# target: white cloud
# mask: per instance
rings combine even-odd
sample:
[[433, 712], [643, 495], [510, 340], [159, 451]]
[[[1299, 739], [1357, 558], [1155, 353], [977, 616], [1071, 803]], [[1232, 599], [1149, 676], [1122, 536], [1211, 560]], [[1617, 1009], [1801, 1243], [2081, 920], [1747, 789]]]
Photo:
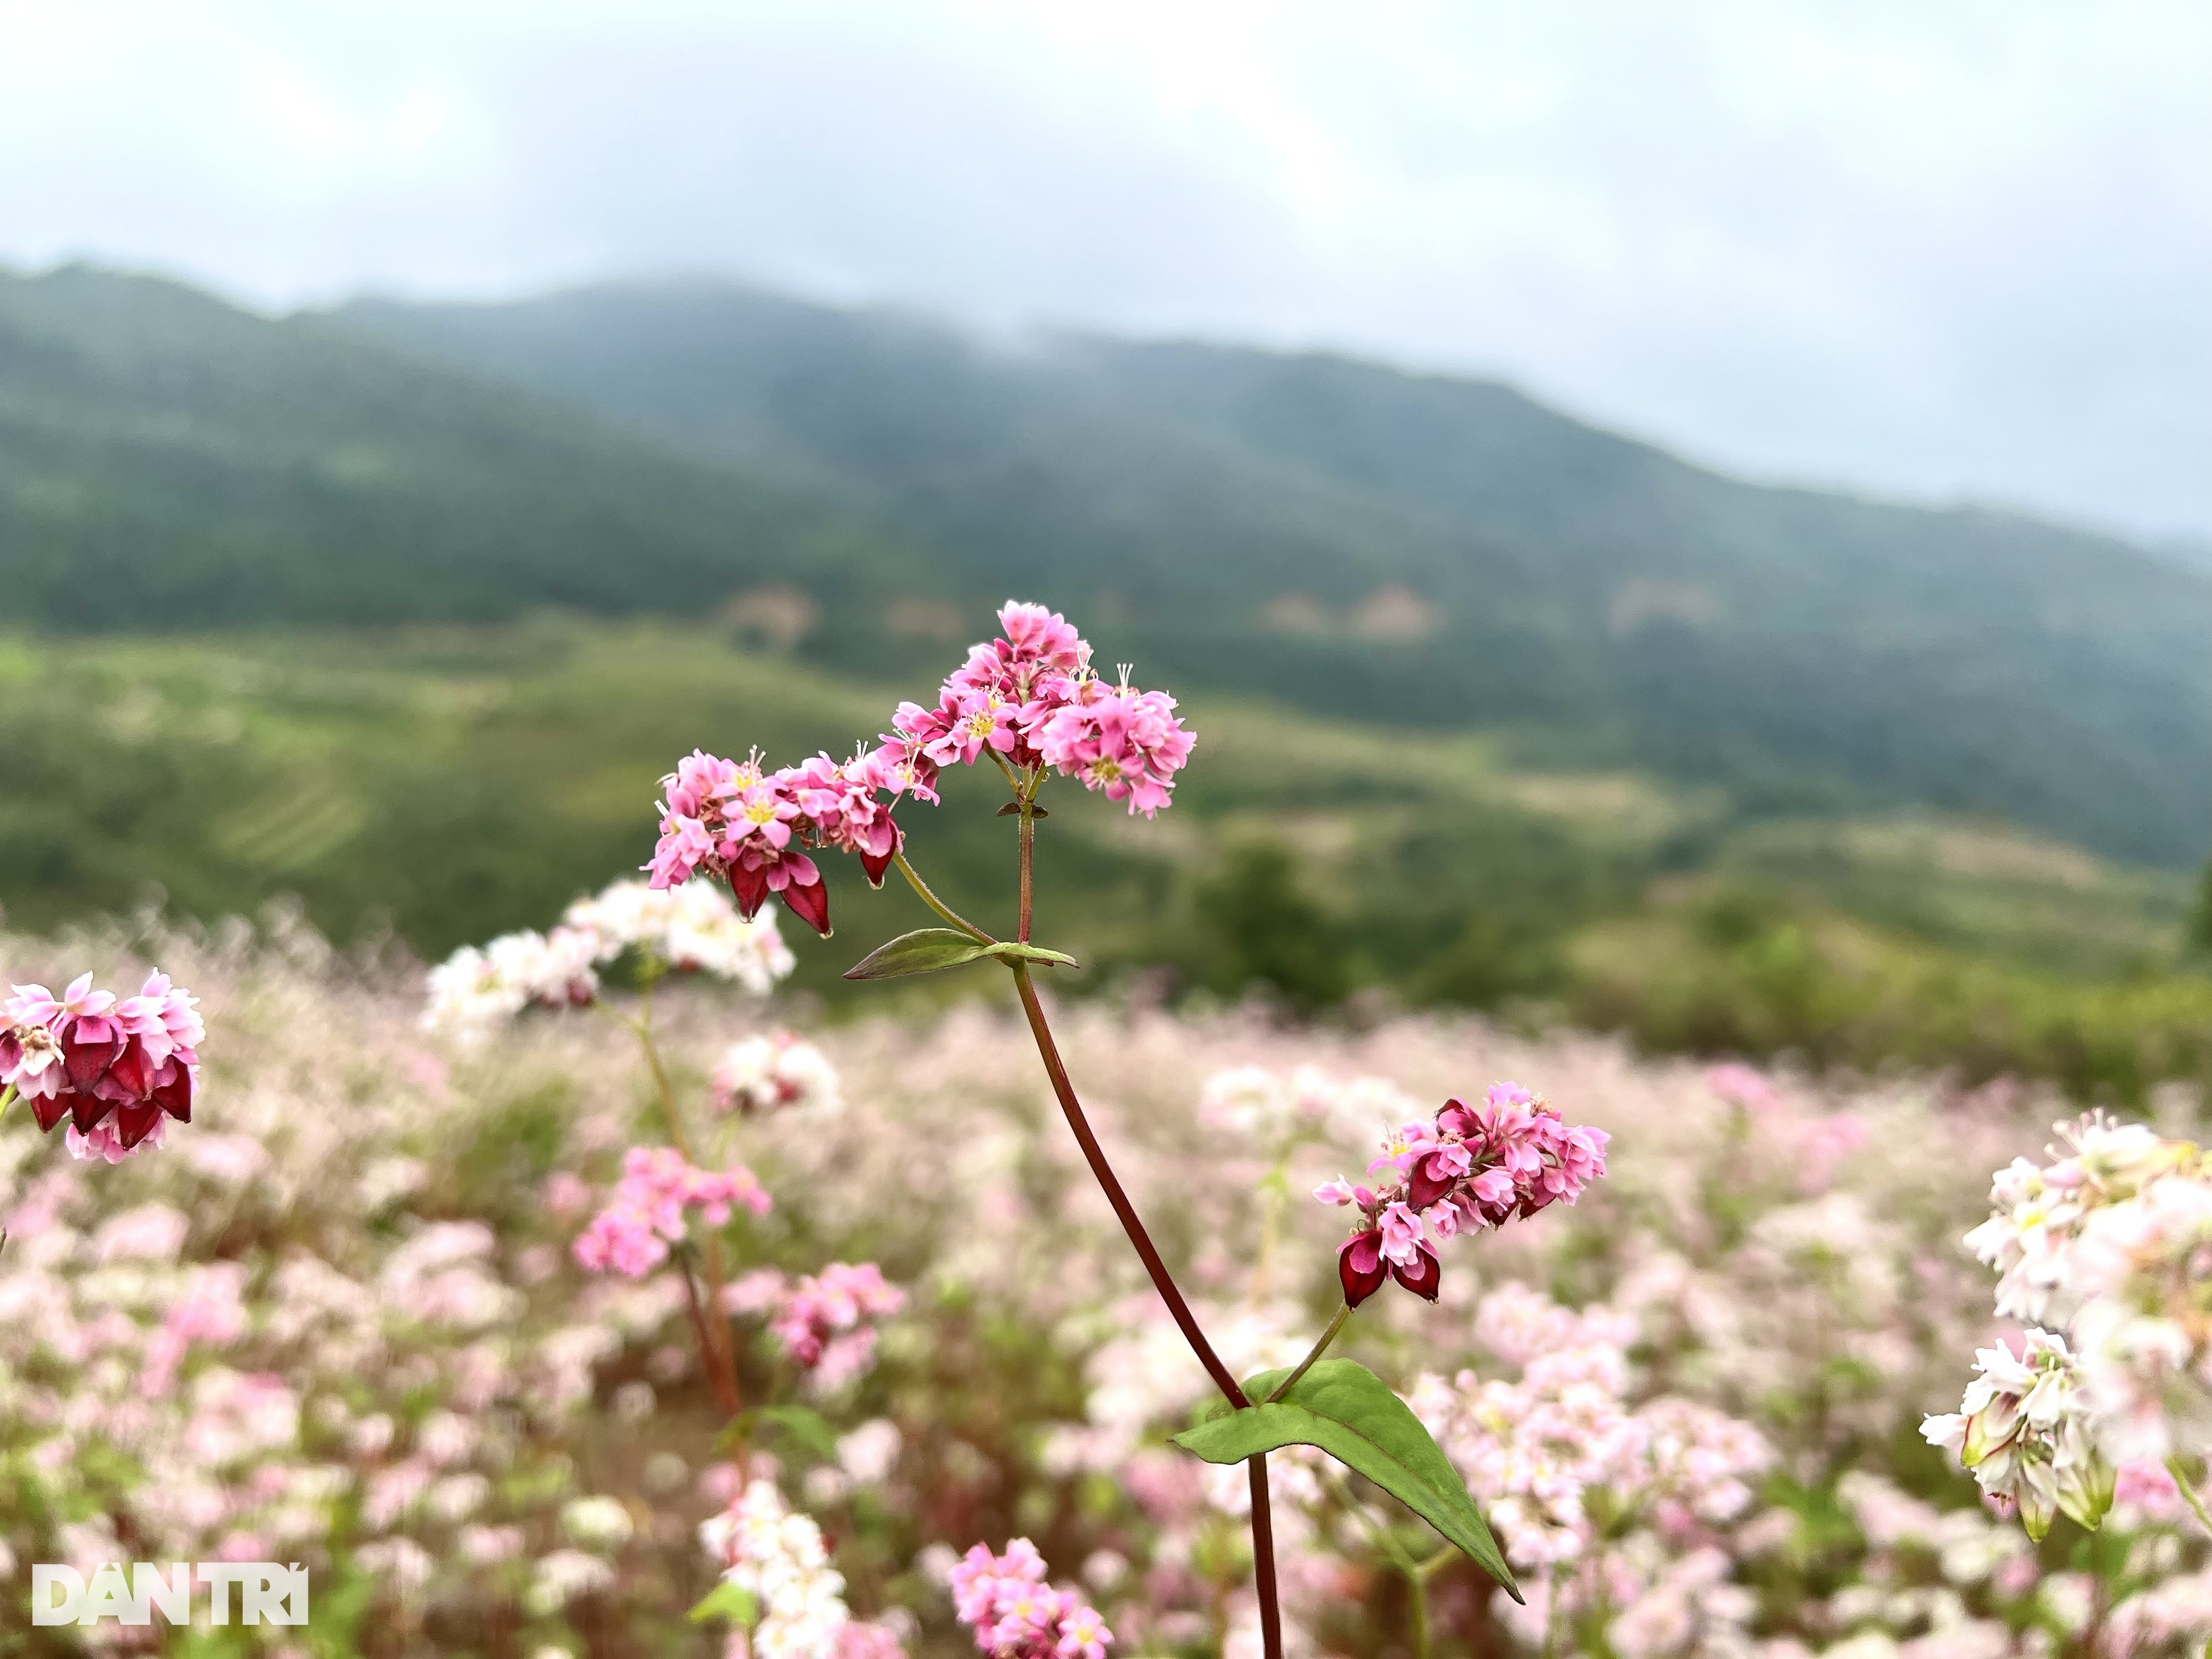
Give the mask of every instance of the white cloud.
[[2212, 15], [2192, 0], [2086, 8], [2051, 3], [1799, 5], [1769, 0], [1258, 3], [1258, 0], [819, 0], [256, 4], [240, 0], [63, 7], [0, 2], [0, 256], [32, 263], [78, 252], [185, 271], [271, 305], [332, 297], [362, 286], [495, 295], [640, 269], [720, 268], [843, 295], [915, 300], [1002, 322], [1031, 318], [1345, 346], [1425, 364], [1503, 372], [1585, 411], [1735, 465], [1899, 490], [2003, 499], [2151, 532], [2212, 527]]

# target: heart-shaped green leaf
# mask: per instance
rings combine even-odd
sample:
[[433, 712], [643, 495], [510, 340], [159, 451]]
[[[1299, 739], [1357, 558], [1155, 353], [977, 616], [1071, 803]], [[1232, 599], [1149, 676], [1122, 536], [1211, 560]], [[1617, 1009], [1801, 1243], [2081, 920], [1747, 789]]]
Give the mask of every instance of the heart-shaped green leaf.
[[886, 943], [843, 974], [846, 980], [864, 981], [928, 973], [977, 961], [991, 948], [964, 933], [951, 929], [928, 928], [906, 933]]
[[689, 1621], [697, 1624], [716, 1618], [726, 1619], [733, 1624], [749, 1627], [755, 1622], [757, 1608], [757, 1600], [752, 1593], [725, 1579], [689, 1611]]
[[[1173, 1437], [1176, 1443], [1210, 1462], [1231, 1464], [1291, 1443], [1316, 1446], [1397, 1498], [1488, 1572], [1517, 1602], [1522, 1599], [1514, 1577], [1458, 1473], [1413, 1412], [1375, 1375], [1351, 1359], [1335, 1358], [1316, 1362], [1283, 1400], [1235, 1411], [1218, 1401], [1201, 1424]], [[1243, 1385], [1249, 1399], [1263, 1402], [1289, 1372], [1285, 1368], [1254, 1376]]]

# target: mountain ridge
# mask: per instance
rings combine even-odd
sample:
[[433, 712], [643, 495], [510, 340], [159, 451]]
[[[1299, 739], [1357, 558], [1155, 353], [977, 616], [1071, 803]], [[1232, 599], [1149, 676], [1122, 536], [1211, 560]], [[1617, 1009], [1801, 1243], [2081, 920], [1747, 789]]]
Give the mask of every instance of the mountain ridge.
[[2126, 543], [1977, 508], [1923, 508], [1739, 480], [1551, 409], [1516, 388], [1321, 355], [1059, 332], [1010, 348], [909, 313], [841, 309], [717, 283], [611, 285], [522, 302], [434, 307], [380, 301], [270, 319], [169, 282], [77, 267], [0, 280], [0, 573], [18, 623], [63, 631], [492, 621], [544, 609], [709, 617], [823, 667], [880, 679], [932, 678], [1006, 596], [1049, 599], [1146, 680], [1395, 726], [1485, 729], [1559, 764], [1637, 765], [1723, 790], [1750, 815], [1915, 805], [2008, 818], [2122, 858], [2174, 867], [2197, 861], [2212, 824], [2212, 584]]
[[[2212, 813], [2212, 585], [2132, 544], [1980, 507], [1927, 507], [1735, 479], [1668, 451], [1589, 427], [1513, 387], [1318, 354], [1040, 331], [1013, 348], [906, 313], [835, 307], [695, 279], [592, 287], [517, 303], [343, 308], [337, 319], [584, 402], [705, 457], [806, 466], [943, 550], [974, 598], [1040, 571], [1053, 593], [1134, 617], [1180, 676], [1205, 678], [1226, 650], [1253, 689], [1315, 707], [1316, 682], [1340, 684], [1368, 715], [1538, 722], [1618, 760], [1632, 755], [1802, 806], [1820, 793], [1809, 772], [1836, 768], [1890, 798], [2018, 816], [2126, 855], [2180, 862], [2199, 854]], [[1393, 660], [1361, 656], [1363, 609], [1402, 589], [1398, 629], [1366, 630]], [[2155, 828], [2085, 802], [2157, 801]], [[1183, 616], [1206, 615], [1206, 639], [1179, 638]]]

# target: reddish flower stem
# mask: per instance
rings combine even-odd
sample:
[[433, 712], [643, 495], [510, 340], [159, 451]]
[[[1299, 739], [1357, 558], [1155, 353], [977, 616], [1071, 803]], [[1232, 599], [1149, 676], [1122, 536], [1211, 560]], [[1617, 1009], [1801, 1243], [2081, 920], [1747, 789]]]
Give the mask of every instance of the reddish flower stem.
[[1273, 1543], [1271, 1505], [1265, 1452], [1248, 1460], [1251, 1506], [1251, 1529], [1255, 1558], [1255, 1587], [1261, 1618], [1264, 1654], [1267, 1659], [1279, 1659], [1282, 1651], [1279, 1610]]
[[1012, 964], [1017, 988], [1042, 1060], [1062, 1109], [1091, 1169], [1182, 1334], [1216, 1385], [1234, 1407], [1242, 1408], [1250, 1402], [1208, 1342], [1108, 1160], [1079, 1102], [1051, 1033], [1025, 962]]
[[710, 1327], [688, 1261], [678, 1261], [678, 1270], [685, 1290], [688, 1309], [720, 1409], [728, 1420], [738, 1417], [740, 1404], [733, 1374], [720, 1362], [720, 1357], [710, 1334]]
[[[1214, 1382], [1234, 1408], [1243, 1409], [1251, 1403], [1209, 1343], [1109, 1162], [1079, 1103], [1054, 1040], [1025, 962], [1012, 963], [1018, 992], [1042, 1061], [1062, 1109], [1091, 1170], [1182, 1334]], [[1281, 1638], [1264, 1454], [1249, 1461], [1253, 1504], [1252, 1535], [1265, 1659], [1281, 1659]]]

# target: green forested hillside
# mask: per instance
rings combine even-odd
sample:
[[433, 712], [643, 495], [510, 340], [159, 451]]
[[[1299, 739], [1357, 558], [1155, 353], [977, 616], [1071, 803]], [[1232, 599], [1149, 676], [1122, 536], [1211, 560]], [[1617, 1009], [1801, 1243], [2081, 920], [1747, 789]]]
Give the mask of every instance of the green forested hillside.
[[554, 607], [592, 613], [715, 614], [833, 672], [926, 678], [984, 606], [1012, 592], [1052, 599], [1159, 680], [1407, 729], [1486, 731], [1545, 767], [1637, 768], [1725, 791], [1735, 811], [1791, 815], [1927, 808], [1995, 815], [2137, 862], [2193, 864], [2212, 836], [2212, 581], [2115, 543], [1995, 514], [1910, 509], [1735, 483], [1560, 416], [1504, 388], [1323, 357], [1064, 337], [997, 345], [898, 313], [835, 311], [714, 285], [617, 287], [501, 307], [354, 307], [337, 318], [266, 319], [155, 279], [74, 268], [0, 281], [0, 571], [13, 618], [33, 628], [92, 630], [498, 620]]
[[793, 564], [828, 575], [854, 562], [912, 559], [894, 537], [802, 493], [685, 459], [580, 410], [410, 358], [307, 321], [265, 319], [172, 283], [72, 268], [33, 279], [0, 276], [0, 581], [12, 619], [71, 631], [501, 618], [553, 605], [599, 613], [695, 611]]
[[1916, 509], [1735, 482], [1555, 414], [1508, 388], [1322, 356], [1064, 337], [998, 345], [899, 313], [835, 311], [713, 283], [611, 286], [514, 306], [350, 307], [343, 322], [582, 402], [700, 454], [812, 482], [929, 543], [935, 560], [823, 625], [807, 647], [827, 661], [881, 653], [933, 625], [933, 598], [1033, 591], [1105, 619], [1177, 684], [1259, 691], [1314, 710], [1407, 725], [1526, 726], [1540, 753], [1721, 783], [1748, 805], [1792, 811], [1911, 803], [2002, 815], [2129, 858], [2193, 862], [2212, 838], [2212, 581], [2121, 544], [1994, 513]]

